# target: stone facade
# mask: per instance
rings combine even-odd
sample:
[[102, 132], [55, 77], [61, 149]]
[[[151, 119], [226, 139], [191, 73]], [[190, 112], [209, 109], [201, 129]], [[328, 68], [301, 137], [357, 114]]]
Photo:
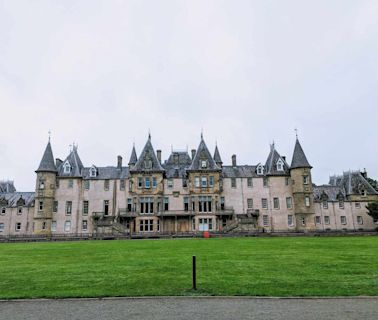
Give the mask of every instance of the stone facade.
[[221, 232], [250, 231], [306, 231], [351, 230], [373, 230], [378, 226], [367, 213], [366, 206], [369, 201], [378, 200], [378, 194], [367, 181], [366, 172], [347, 172], [340, 176], [331, 177], [329, 184], [318, 187], [312, 183], [311, 167], [298, 140], [296, 140], [291, 166], [272, 146], [265, 164], [237, 166], [236, 156], [232, 157], [232, 165], [223, 165], [218, 148], [211, 155], [202, 136], [198, 149], [191, 152], [173, 151], [167, 161], [161, 162], [161, 150], [154, 151], [150, 135], [139, 157], [133, 147], [128, 166], [123, 166], [121, 157], [117, 157], [117, 167], [84, 167], [75, 146], [65, 160], [54, 159], [50, 142], [47, 146], [40, 165], [36, 171], [36, 192], [24, 193], [16, 192], [12, 182], [0, 182], [0, 235], [31, 234], [110, 233], [177, 233], [211, 231]]

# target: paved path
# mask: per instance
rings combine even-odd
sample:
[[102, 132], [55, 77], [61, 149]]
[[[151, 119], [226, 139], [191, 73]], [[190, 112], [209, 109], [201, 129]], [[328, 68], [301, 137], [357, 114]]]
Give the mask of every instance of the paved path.
[[253, 298], [122, 298], [118, 299], [87, 299], [16, 301], [0, 302], [0, 320], [15, 320], [21, 319], [42, 320], [61, 320], [88, 319], [92, 320], [115, 319], [113, 320], [124, 319], [130, 320], [139, 319], [147, 320], [172, 319], [176, 320], [189, 319], [223, 320], [228, 319], [298, 319], [302, 320], [313, 319], [328, 319], [337, 320], [360, 319], [378, 319], [378, 298], [305, 299]]

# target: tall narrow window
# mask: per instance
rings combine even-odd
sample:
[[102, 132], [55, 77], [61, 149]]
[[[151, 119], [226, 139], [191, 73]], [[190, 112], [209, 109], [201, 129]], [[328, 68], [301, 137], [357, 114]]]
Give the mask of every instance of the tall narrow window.
[[150, 186], [151, 181], [150, 183], [150, 179], [151, 178], [147, 177], [145, 179], [145, 187], [146, 189], [150, 189], [151, 185]]
[[44, 206], [44, 202], [43, 201], [39, 201], [39, 211], [43, 211]]
[[90, 180], [84, 180], [84, 188], [85, 190], [89, 190], [90, 188]]
[[203, 188], [207, 187], [207, 177], [201, 177], [201, 187], [203, 187]]
[[189, 211], [189, 197], [184, 197], [184, 211]]
[[309, 183], [309, 176], [305, 175], [307, 176], [303, 176], [303, 184], [308, 185]]
[[328, 216], [324, 216], [324, 224], [329, 225], [330, 223], [330, 217]]
[[87, 231], [88, 229], [88, 221], [87, 220], [83, 220], [82, 223], [82, 229], [83, 231]]
[[51, 227], [51, 231], [56, 231], [57, 229], [57, 222], [56, 221], [52, 221]]
[[222, 211], [225, 210], [225, 197], [221, 197], [220, 200], [220, 208]]
[[138, 177], [138, 187], [140, 190], [143, 186], [143, 178], [142, 177]]
[[262, 208], [264, 209], [268, 209], [268, 202], [267, 198], [262, 198]]
[[292, 209], [292, 198], [291, 197], [287, 197], [286, 200], [287, 209]]
[[310, 198], [311, 197], [307, 196], [305, 198], [305, 205], [306, 207], [310, 207]]
[[168, 197], [164, 197], [164, 209], [165, 211], [169, 211], [169, 198]]
[[346, 216], [340, 216], [340, 221], [342, 225], [346, 225], [347, 223], [347, 221]]
[[69, 232], [71, 229], [71, 221], [65, 221], [64, 227], [64, 231], [67, 232]]
[[66, 215], [71, 215], [72, 211], [72, 201], [66, 201]]
[[263, 226], [269, 226], [269, 216], [267, 215], [263, 215]]
[[132, 198], [128, 198], [127, 201], [127, 210], [128, 212], [132, 212]]
[[69, 179], [68, 182], [68, 188], [73, 188], [73, 179]]
[[120, 182], [120, 190], [123, 191], [125, 190], [125, 181], [126, 183], [125, 179], [121, 179]]
[[264, 187], [268, 187], [268, 178], [264, 177], [263, 180], [263, 185]]
[[253, 199], [252, 198], [248, 198], [247, 201], [247, 208], [249, 209], [253, 209]]
[[157, 178], [156, 177], [152, 177], [152, 186], [154, 189], [157, 188]]
[[274, 209], [279, 209], [280, 207], [279, 202], [279, 198], [275, 197], [274, 199], [273, 197], [273, 205]]
[[247, 185], [249, 188], [253, 187], [253, 181], [252, 177], [248, 177], [247, 180]]
[[53, 211], [54, 213], [58, 212], [58, 201], [54, 201], [53, 206]]
[[105, 180], [104, 181], [104, 190], [107, 191], [109, 190], [110, 181], [107, 179]]
[[88, 215], [89, 209], [89, 201], [83, 201], [83, 215]]
[[104, 215], [107, 216], [109, 215], [109, 200], [104, 200]]
[[231, 178], [231, 186], [232, 188], [236, 188], [236, 178]]
[[200, 177], [196, 176], [195, 179], [195, 187], [199, 188], [200, 186]]
[[294, 215], [288, 215], [288, 226], [290, 227], [294, 225], [293, 216]]
[[209, 187], [213, 187], [214, 185], [214, 176], [209, 176]]

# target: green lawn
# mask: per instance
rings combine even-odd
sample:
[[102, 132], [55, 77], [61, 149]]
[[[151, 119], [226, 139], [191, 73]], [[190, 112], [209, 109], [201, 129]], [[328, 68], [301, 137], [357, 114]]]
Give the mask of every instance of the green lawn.
[[[251, 238], [163, 240], [107, 241], [94, 241], [51, 243], [0, 244], [0, 298], [66, 297], [140, 296], [169, 295], [241, 295], [264, 296], [343, 296], [378, 295], [378, 237], [319, 237]], [[191, 289], [191, 263], [192, 255], [197, 255], [198, 273], [198, 289], [195, 293]]]

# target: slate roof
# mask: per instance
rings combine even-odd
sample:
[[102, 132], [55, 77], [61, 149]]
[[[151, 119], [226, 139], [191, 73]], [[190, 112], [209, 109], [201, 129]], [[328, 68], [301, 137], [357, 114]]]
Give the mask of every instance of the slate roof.
[[0, 203], [2, 203], [5, 199], [7, 203], [7, 207], [17, 207], [20, 205], [29, 207], [34, 205], [35, 193], [33, 192], [12, 192], [14, 193], [9, 193], [1, 194], [0, 197]]
[[[164, 171], [164, 169], [161, 165], [157, 158], [153, 147], [151, 141], [151, 136], [149, 135], [148, 139], [145, 145], [139, 158], [134, 166], [130, 168], [130, 171]], [[151, 161], [151, 167], [146, 169], [145, 165], [145, 161], [146, 159]]]
[[41, 161], [39, 166], [36, 172], [57, 172], [57, 169], [55, 165], [55, 162], [51, 146], [50, 141], [49, 141], [47, 145]]
[[222, 174], [224, 178], [242, 178], [255, 177], [253, 178], [261, 177], [261, 175], [257, 175], [256, 170], [256, 166], [244, 165], [242, 166], [235, 166], [237, 167], [229, 166], [223, 166], [222, 169]]
[[136, 164], [138, 159], [137, 156], [135, 148], [135, 146], [133, 146], [132, 152], [130, 157], [129, 164], [128, 162], [129, 166], [134, 165]]
[[[59, 176], [68, 177], [79, 177], [82, 175], [82, 171], [84, 167], [82, 162], [78, 154], [76, 145], [74, 146], [72, 150], [68, 156], [60, 165], [58, 169], [58, 172]], [[71, 170], [70, 173], [64, 173], [64, 164], [68, 161], [71, 166]]]
[[344, 188], [339, 186], [323, 185], [321, 186], [316, 186], [313, 188], [314, 200], [317, 201], [327, 200], [330, 201], [338, 201], [343, 198], [345, 199], [346, 196]]
[[11, 193], [16, 192], [16, 188], [15, 187], [13, 181], [0, 181], [0, 193]]
[[107, 166], [109, 167], [96, 167], [97, 171], [97, 173], [96, 177], [90, 177], [90, 169], [92, 168], [83, 168], [82, 171], [82, 175], [83, 179], [95, 180], [108, 179], [125, 179], [129, 177], [129, 168], [127, 167], [122, 167], [121, 171], [120, 169], [119, 171], [118, 167], [111, 166]]
[[291, 165], [291, 169], [300, 168], [312, 168], [308, 161], [300, 143], [297, 137]]
[[364, 189], [368, 195], [374, 195], [378, 194], [378, 193], [363, 176], [359, 171], [349, 171], [342, 174], [344, 175], [330, 177], [329, 185], [334, 186], [338, 186], [344, 189], [346, 194], [349, 195], [356, 194], [360, 194]]
[[166, 172], [166, 177], [169, 178], [185, 178], [186, 176], [186, 171], [190, 166], [192, 161], [188, 153], [186, 152], [181, 152], [173, 151], [169, 157], [164, 163], [163, 166]]
[[[201, 136], [201, 141], [195, 155], [191, 165], [188, 170], [194, 171], [203, 170], [207, 171], [212, 170], [220, 171], [221, 169], [222, 168], [218, 167], [210, 153], [207, 147], [202, 135]], [[201, 160], [207, 160], [207, 168], [202, 170], [201, 165]]]
[[[286, 162], [280, 155], [275, 148], [275, 146], [273, 142], [270, 149], [271, 149], [265, 164], [265, 174], [268, 175], [279, 175], [277, 176], [285, 175], [289, 175], [289, 166]], [[280, 159], [283, 163], [283, 171], [278, 171], [277, 168], [277, 163]]]
[[213, 158], [216, 164], [221, 166], [223, 163], [218, 149], [217, 144], [215, 148], [214, 156]]

